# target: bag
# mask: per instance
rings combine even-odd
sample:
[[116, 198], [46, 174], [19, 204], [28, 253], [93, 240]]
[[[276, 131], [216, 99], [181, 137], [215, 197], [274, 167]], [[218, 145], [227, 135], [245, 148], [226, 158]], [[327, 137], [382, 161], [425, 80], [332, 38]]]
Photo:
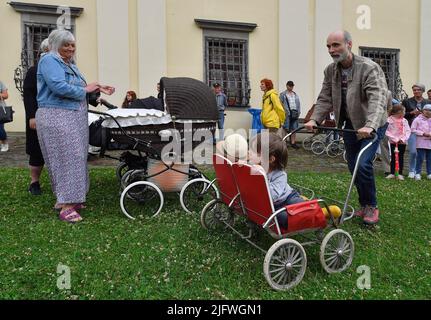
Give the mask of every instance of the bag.
[[290, 110], [290, 116], [289, 116], [291, 120], [295, 120], [299, 119], [299, 114], [297, 110]]
[[318, 203], [318, 199], [304, 202], [287, 206], [286, 208], [288, 217], [288, 225], [287, 232], [290, 233], [301, 231], [316, 229], [324, 229], [327, 225], [327, 221], [325, 216], [323, 212]]
[[[0, 106], [0, 123], [8, 123], [13, 121], [13, 116], [14, 110], [13, 112], [12, 106]], [[2, 96], [0, 96], [1, 98], [2, 103], [4, 100]]]
[[286, 93], [287, 108], [288, 106], [289, 112], [289, 118], [292, 120], [298, 120], [299, 118], [299, 114], [298, 110], [295, 109], [293, 110], [290, 108], [289, 101]]

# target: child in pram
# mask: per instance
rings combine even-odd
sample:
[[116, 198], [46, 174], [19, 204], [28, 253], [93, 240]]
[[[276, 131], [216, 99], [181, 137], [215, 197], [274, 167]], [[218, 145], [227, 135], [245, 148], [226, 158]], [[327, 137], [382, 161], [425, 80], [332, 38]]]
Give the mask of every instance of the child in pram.
[[[249, 162], [254, 165], [263, 167], [267, 175], [270, 193], [276, 210], [289, 205], [300, 203], [306, 201], [300, 196], [299, 192], [292, 188], [288, 183], [288, 177], [286, 171], [288, 156], [287, 145], [279, 136], [273, 133], [264, 132], [255, 136], [255, 137], [251, 142], [249, 154]], [[287, 213], [283, 212], [278, 215], [279, 224], [284, 228], [287, 226]]]

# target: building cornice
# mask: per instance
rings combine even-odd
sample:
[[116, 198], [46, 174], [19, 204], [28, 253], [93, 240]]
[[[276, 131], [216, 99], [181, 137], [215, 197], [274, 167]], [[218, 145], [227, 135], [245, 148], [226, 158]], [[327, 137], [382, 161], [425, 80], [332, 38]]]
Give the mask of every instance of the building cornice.
[[[39, 14], [58, 15], [58, 10], [61, 6], [30, 3], [16, 2], [8, 2], [8, 4], [18, 12], [23, 13]], [[82, 13], [84, 9], [79, 7], [68, 7], [70, 11], [72, 17], [79, 17]]]
[[227, 21], [211, 20], [199, 19], [195, 19], [194, 21], [200, 28], [205, 29], [231, 31], [247, 32], [249, 33], [253, 31], [257, 26], [257, 24], [251, 23], [235, 22]]

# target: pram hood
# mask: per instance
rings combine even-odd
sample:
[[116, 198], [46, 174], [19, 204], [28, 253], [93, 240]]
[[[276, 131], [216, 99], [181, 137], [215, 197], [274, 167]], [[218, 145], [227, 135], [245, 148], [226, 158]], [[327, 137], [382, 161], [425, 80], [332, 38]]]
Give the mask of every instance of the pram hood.
[[202, 120], [218, 120], [218, 110], [214, 93], [210, 88], [210, 87], [201, 81], [191, 78], [184, 77], [172, 78], [163, 77], [160, 81], [160, 89], [164, 94], [164, 102], [166, 106], [166, 110], [171, 116], [177, 119]]

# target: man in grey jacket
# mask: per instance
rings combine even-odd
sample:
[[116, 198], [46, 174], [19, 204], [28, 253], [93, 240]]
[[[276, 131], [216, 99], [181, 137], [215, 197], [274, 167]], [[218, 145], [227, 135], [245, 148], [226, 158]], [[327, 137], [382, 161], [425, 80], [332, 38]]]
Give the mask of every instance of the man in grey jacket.
[[379, 211], [377, 205], [376, 190], [373, 166], [373, 158], [380, 142], [384, 136], [387, 126], [387, 98], [388, 90], [385, 76], [379, 65], [369, 59], [355, 55], [351, 52], [352, 46], [352, 37], [347, 31], [336, 31], [329, 35], [327, 41], [328, 52], [335, 61], [325, 69], [323, 85], [310, 121], [305, 124], [306, 128], [311, 131], [313, 127], [322, 122], [327, 114], [333, 107], [338, 128], [353, 129], [358, 133], [344, 133], [344, 139], [349, 170], [353, 173], [358, 154], [371, 140], [373, 133], [377, 135], [377, 140], [361, 157], [355, 183], [358, 192], [361, 209], [356, 211], [355, 215], [363, 219], [364, 223], [370, 225], [378, 224], [379, 218]]

